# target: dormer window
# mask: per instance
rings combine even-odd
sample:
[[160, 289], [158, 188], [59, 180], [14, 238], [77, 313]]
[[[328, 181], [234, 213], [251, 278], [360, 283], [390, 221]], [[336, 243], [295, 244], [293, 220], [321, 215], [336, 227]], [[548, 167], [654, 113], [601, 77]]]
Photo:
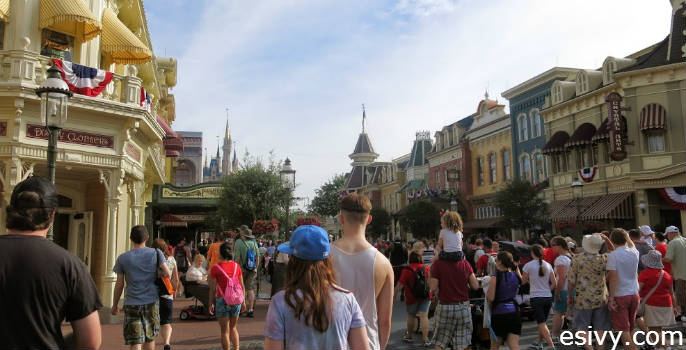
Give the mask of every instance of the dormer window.
[[604, 84], [609, 84], [613, 82], [614, 80], [614, 73], [617, 69], [617, 65], [615, 61], [613, 60], [608, 60], [603, 68], [603, 72]]
[[554, 104], [558, 104], [562, 102], [562, 88], [559, 84], [555, 84], [552, 89], [551, 93], [552, 97], [552, 103]]
[[586, 74], [582, 71], [581, 71], [577, 74], [576, 89], [577, 95], [583, 94], [587, 92], [589, 87], [588, 78]]

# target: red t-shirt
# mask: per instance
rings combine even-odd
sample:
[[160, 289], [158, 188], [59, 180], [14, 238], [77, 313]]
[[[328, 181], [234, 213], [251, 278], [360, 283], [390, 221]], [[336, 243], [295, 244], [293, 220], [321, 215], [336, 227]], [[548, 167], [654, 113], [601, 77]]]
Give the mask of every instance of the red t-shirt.
[[[667, 251], [668, 245], [664, 243], [663, 243], [656, 246], [655, 249], [660, 252], [663, 258], [665, 257]], [[663, 263], [665, 272], [669, 273], [671, 276], [672, 272], [672, 268], [671, 263]]]
[[555, 260], [559, 255], [555, 250], [554, 248], [550, 247], [544, 249], [543, 258], [543, 260], [547, 262], [552, 265], [554, 265]]
[[401, 273], [398, 283], [402, 284], [404, 288], [405, 301], [406, 305], [413, 305], [419, 302], [425, 299], [420, 300], [415, 297], [412, 292], [412, 286], [414, 285], [415, 277], [415, 271], [420, 268], [424, 267], [424, 271], [428, 284], [429, 280], [429, 267], [421, 263], [413, 263], [409, 264], [409, 268], [404, 268]]
[[210, 277], [216, 279], [217, 285], [216, 298], [222, 297], [227, 284], [227, 280], [225, 276], [219, 269], [219, 268], [223, 269], [230, 278], [234, 278], [234, 270], [237, 277], [242, 277], [242, 272], [240, 267], [233, 261], [220, 261], [211, 268], [210, 273]]
[[489, 250], [479, 258], [476, 264], [476, 267], [477, 271], [483, 271], [487, 273], [488, 264], [489, 256], [493, 254], [493, 252]]
[[[659, 286], [647, 301], [646, 305], [661, 307], [671, 307], [672, 303], [671, 296], [669, 292], [673, 284], [673, 278], [667, 273], [665, 273]], [[660, 269], [652, 269], [646, 268], [639, 274], [638, 279], [639, 283], [643, 283], [643, 287], [641, 288], [639, 293], [641, 297], [645, 297], [654, 287], [658, 280], [660, 275]]]
[[464, 302], [469, 300], [469, 289], [468, 282], [469, 278], [473, 273], [471, 266], [464, 258], [458, 262], [439, 259], [432, 264], [430, 271], [432, 280], [434, 278], [439, 279], [439, 289], [438, 298], [440, 302], [449, 303]]

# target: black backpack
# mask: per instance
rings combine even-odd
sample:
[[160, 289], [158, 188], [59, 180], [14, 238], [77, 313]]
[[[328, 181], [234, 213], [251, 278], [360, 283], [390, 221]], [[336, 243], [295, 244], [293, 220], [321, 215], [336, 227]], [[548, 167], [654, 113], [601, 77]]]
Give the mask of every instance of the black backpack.
[[412, 272], [415, 276], [414, 283], [411, 289], [413, 296], [418, 299], [424, 299], [428, 298], [430, 294], [429, 287], [426, 277], [425, 272], [425, 267], [423, 266]]

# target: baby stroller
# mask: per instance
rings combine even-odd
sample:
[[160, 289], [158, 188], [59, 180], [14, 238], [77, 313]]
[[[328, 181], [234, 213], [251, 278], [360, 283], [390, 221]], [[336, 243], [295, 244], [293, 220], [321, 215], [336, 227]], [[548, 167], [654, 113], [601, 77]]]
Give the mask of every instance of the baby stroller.
[[195, 297], [195, 301], [194, 305], [182, 309], [179, 316], [181, 320], [197, 319], [202, 320], [214, 319], [214, 315], [210, 315], [209, 310], [209, 285], [200, 283], [193, 281], [186, 281], [184, 275], [181, 279], [184, 289], [185, 298]]

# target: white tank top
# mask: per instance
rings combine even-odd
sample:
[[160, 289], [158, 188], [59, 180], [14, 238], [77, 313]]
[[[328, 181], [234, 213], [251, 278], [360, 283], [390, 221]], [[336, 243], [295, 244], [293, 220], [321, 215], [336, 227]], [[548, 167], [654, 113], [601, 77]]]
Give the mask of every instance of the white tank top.
[[340, 286], [352, 292], [356, 298], [367, 324], [366, 328], [371, 350], [380, 350], [378, 331], [378, 319], [376, 303], [375, 283], [374, 274], [374, 265], [378, 249], [371, 247], [356, 254], [348, 254], [342, 251], [332, 244], [331, 251], [335, 276]]

